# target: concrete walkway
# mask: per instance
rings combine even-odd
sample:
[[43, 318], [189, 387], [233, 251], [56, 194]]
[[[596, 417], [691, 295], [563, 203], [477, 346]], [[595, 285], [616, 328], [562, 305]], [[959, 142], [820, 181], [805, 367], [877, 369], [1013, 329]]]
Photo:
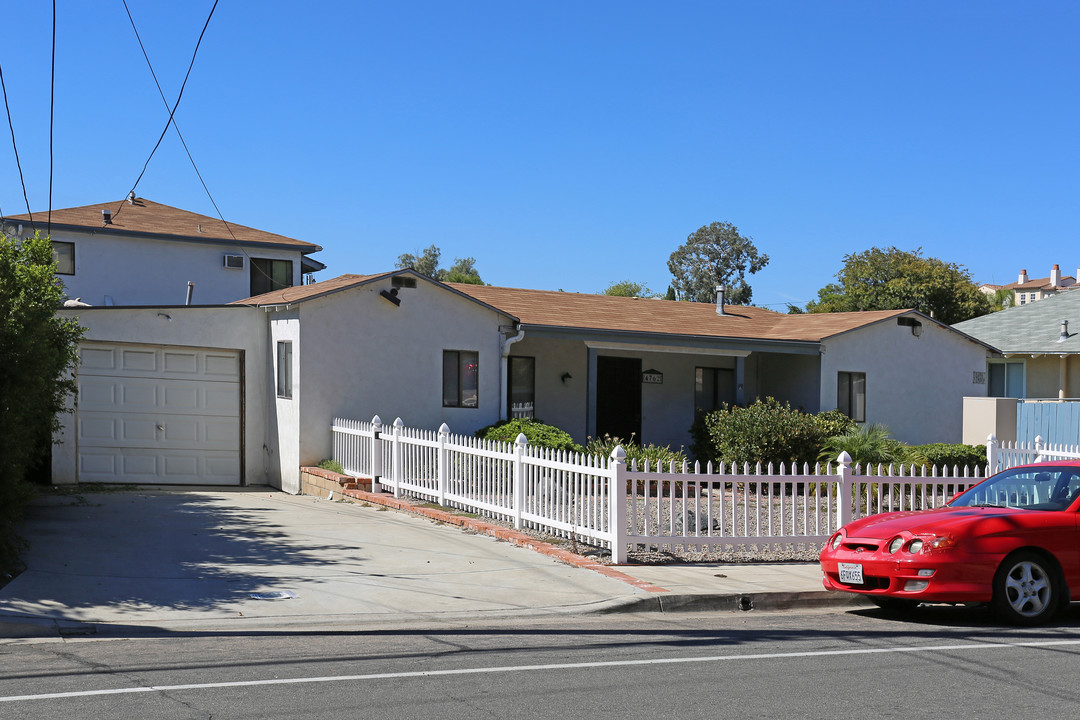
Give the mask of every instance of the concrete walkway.
[[603, 566], [535, 541], [522, 548], [483, 533], [483, 529], [445, 526], [460, 519], [434, 510], [422, 518], [377, 505], [338, 502], [286, 495], [270, 488], [228, 489], [182, 488], [60, 495], [41, 499], [30, 508], [24, 534], [30, 544], [26, 571], [0, 590], [0, 639], [61, 634], [144, 632], [151, 629], [237, 631], [304, 625], [358, 626], [377, 621], [461, 619], [522, 614], [763, 608], [850, 600], [822, 590], [817, 564], [766, 565]]

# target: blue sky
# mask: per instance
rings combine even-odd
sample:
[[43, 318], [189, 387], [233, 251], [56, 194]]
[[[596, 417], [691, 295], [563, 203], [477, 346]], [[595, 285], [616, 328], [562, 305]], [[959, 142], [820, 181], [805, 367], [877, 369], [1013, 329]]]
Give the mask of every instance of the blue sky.
[[[438, 245], [447, 266], [457, 257], [473, 256], [486, 283], [594, 293], [628, 278], [664, 292], [670, 280], [666, 259], [695, 229], [716, 220], [733, 223], [772, 259], [768, 267], [750, 278], [755, 303], [783, 310], [787, 302], [803, 304], [834, 277], [847, 253], [893, 245], [966, 266], [978, 282], [1011, 283], [1022, 267], [1041, 278], [1058, 262], [1064, 275], [1076, 275], [1080, 229], [1080, 70], [1076, 45], [1080, 5], [1064, 2], [518, 2], [240, 2], [221, 0], [204, 39], [175, 118], [225, 219], [323, 245], [321, 277], [390, 270], [399, 254]], [[135, 182], [168, 117], [121, 3], [58, 0], [53, 208], [120, 200]], [[48, 208], [49, 3], [9, 3], [2, 16], [19, 41], [3, 43], [0, 55], [31, 211]], [[167, 98], [174, 101], [213, 0], [127, 1]], [[136, 190], [141, 197], [205, 214], [216, 215], [174, 132], [170, 130]], [[26, 212], [7, 129], [0, 138], [0, 212]]]

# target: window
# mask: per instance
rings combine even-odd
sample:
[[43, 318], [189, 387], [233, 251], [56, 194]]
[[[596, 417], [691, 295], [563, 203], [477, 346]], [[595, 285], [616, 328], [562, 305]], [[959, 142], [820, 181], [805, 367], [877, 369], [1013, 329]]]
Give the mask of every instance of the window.
[[859, 372], [839, 372], [837, 384], [837, 409], [842, 412], [856, 422], [865, 422], [866, 374]]
[[1022, 305], [1026, 304], [1027, 296], [1025, 293], [1021, 293], [1020, 295], [1019, 293], [1019, 304]]
[[730, 369], [697, 367], [695, 371], [695, 413], [702, 412], [710, 412], [717, 409], [724, 403], [734, 404], [734, 372]]
[[510, 412], [509, 417], [513, 419], [521, 417], [534, 417], [535, 389], [535, 358], [529, 357], [512, 356], [508, 358], [508, 407]]
[[251, 258], [250, 292], [253, 296], [293, 286], [293, 262], [288, 260], [276, 260]]
[[277, 365], [276, 369], [277, 389], [277, 396], [281, 398], [292, 398], [292, 341], [279, 341], [277, 344]]
[[450, 407], [474, 408], [478, 407], [478, 353], [474, 351], [452, 351], [448, 350], [443, 352], [443, 407]]
[[1020, 362], [990, 362], [988, 366], [988, 397], [1024, 398], [1024, 364]]
[[51, 242], [53, 259], [57, 264], [56, 274], [67, 275], [75, 275], [74, 243], [62, 242], [55, 242]]

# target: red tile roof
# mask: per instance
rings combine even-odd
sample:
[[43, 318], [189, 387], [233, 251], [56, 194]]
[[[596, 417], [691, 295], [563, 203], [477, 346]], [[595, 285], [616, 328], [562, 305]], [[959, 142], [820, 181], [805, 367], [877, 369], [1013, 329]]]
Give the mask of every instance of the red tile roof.
[[[315, 252], [323, 248], [315, 244], [271, 233], [230, 222], [227, 226], [220, 219], [183, 210], [137, 197], [132, 205], [126, 200], [77, 207], [51, 210], [51, 225], [91, 229], [96, 231], [113, 230], [128, 233], [267, 245], [276, 245], [298, 249], [306, 253]], [[47, 219], [47, 213], [33, 213], [33, 224], [44, 231]], [[27, 223], [31, 222], [30, 215], [24, 214], [2, 218], [7, 221]], [[109, 210], [112, 214], [111, 224], [104, 224], [102, 210]]]

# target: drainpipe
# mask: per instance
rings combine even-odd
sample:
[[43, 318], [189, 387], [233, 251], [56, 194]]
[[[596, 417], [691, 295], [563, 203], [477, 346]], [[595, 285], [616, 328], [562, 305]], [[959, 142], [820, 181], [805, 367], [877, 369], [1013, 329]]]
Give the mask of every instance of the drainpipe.
[[525, 329], [519, 325], [518, 330], [518, 334], [512, 337], [504, 339], [503, 343], [500, 372], [500, 419], [509, 420], [508, 414], [509, 410], [508, 403], [508, 359], [510, 352], [510, 347], [525, 338]]

